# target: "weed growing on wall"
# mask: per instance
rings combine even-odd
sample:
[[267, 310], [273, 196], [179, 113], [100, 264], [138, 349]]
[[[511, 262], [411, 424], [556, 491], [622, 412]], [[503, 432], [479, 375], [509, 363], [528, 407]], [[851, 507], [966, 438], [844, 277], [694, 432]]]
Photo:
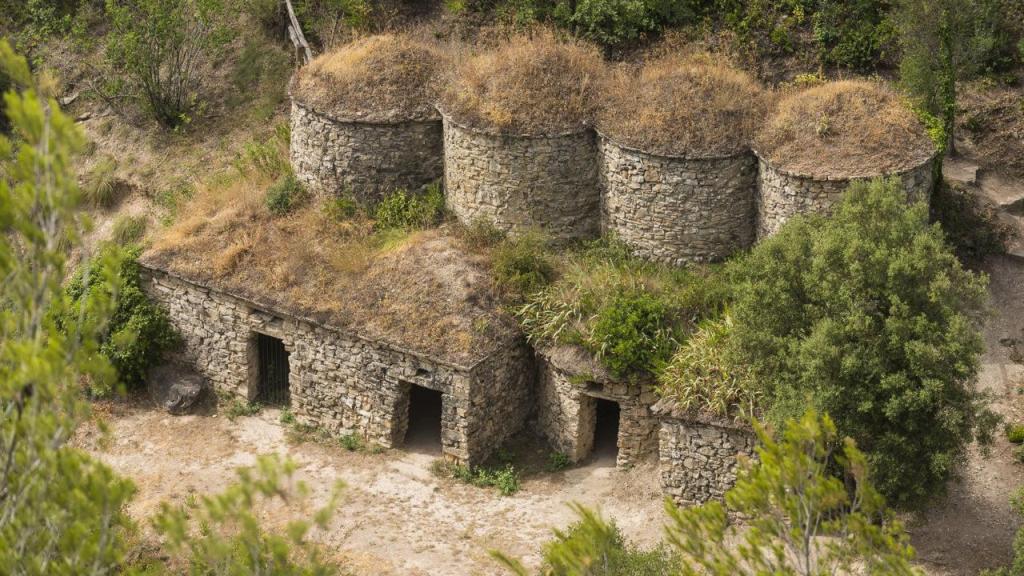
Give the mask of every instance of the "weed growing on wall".
[[376, 227], [383, 230], [394, 229], [416, 229], [432, 227], [438, 224], [444, 218], [444, 196], [439, 183], [430, 184], [422, 193], [415, 194], [402, 190], [397, 190], [385, 196], [376, 206], [373, 211]]

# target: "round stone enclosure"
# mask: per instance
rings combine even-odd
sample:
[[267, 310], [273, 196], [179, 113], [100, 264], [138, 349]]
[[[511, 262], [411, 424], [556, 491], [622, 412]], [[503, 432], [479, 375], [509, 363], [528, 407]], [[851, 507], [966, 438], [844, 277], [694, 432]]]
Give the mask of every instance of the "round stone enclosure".
[[602, 225], [605, 231], [613, 233], [644, 258], [674, 265], [721, 260], [749, 246], [754, 238], [755, 204], [757, 180], [756, 158], [748, 151], [719, 158], [691, 158], [651, 154], [621, 145], [606, 137], [599, 136], [602, 188]]
[[339, 120], [320, 113], [293, 99], [292, 105], [290, 158], [297, 178], [314, 193], [327, 196], [350, 194], [357, 200], [372, 203], [378, 201], [386, 194], [397, 189], [415, 190], [442, 177], [444, 163], [442, 125], [440, 119], [381, 123]]
[[448, 208], [465, 224], [480, 220], [488, 221], [501, 230], [515, 234], [532, 228], [541, 229], [555, 240], [570, 240], [596, 237], [599, 231], [599, 203], [596, 139], [594, 132], [589, 130], [551, 136], [530, 136], [490, 133], [463, 126], [444, 117], [444, 172]]
[[929, 158], [916, 166], [896, 173], [847, 178], [821, 178], [789, 172], [771, 165], [764, 157], [759, 155], [759, 180], [757, 206], [757, 239], [765, 238], [777, 232], [786, 221], [797, 214], [812, 213], [827, 214], [841, 199], [843, 194], [852, 182], [880, 177], [900, 177], [909, 202], [923, 201], [930, 202], [930, 195], [934, 183], [933, 158]]

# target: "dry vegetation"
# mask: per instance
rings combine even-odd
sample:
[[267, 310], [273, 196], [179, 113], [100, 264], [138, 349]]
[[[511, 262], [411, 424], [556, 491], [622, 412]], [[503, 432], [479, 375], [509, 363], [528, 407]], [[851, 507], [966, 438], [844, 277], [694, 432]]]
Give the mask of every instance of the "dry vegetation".
[[429, 119], [438, 117], [435, 108], [437, 81], [443, 69], [446, 52], [442, 47], [418, 34], [386, 34], [358, 39], [316, 58], [296, 74], [293, 88], [295, 97], [317, 110], [343, 120], [390, 121]]
[[271, 182], [267, 178], [258, 176], [202, 187], [176, 223], [159, 236], [141, 260], [148, 264], [289, 313], [297, 314], [455, 362], [469, 363], [503, 344], [513, 331], [513, 321], [498, 311], [484, 257], [463, 249], [460, 241], [439, 230], [374, 232], [374, 223], [362, 215], [341, 222], [331, 217], [321, 201], [312, 201], [288, 215], [274, 217], [264, 204], [265, 191]]
[[759, 84], [744, 73], [734, 69], [708, 54], [695, 54], [687, 56], [670, 55], [646, 64], [637, 71], [621, 70], [611, 75], [601, 91], [603, 100], [598, 116], [598, 128], [617, 142], [659, 154], [702, 157], [731, 155], [748, 148], [755, 132], [763, 120], [767, 111], [766, 94]]
[[989, 86], [984, 82], [975, 82], [966, 86], [961, 92], [961, 104], [963, 111], [958, 120], [958, 132], [966, 141], [958, 144], [964, 152], [968, 152], [985, 167], [1024, 178], [1024, 90], [1020, 87]]
[[602, 57], [596, 48], [578, 41], [564, 41], [547, 32], [539, 32], [530, 37], [517, 35], [492, 49], [467, 57], [456, 67], [441, 94], [441, 108], [457, 122], [484, 129], [519, 134], [552, 134], [579, 130], [593, 120], [595, 97], [599, 83], [606, 70]]
[[858, 177], [899, 172], [918, 165], [934, 154], [934, 146], [919, 120], [892, 90], [879, 83], [849, 80], [824, 84], [790, 94], [781, 99], [775, 112], [766, 123], [755, 139], [755, 148], [778, 168], [793, 172], [820, 177]]

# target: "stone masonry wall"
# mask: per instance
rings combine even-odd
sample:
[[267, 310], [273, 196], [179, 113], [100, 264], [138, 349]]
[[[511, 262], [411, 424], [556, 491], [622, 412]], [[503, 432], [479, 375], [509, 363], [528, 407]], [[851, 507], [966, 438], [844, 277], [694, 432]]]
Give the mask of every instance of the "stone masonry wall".
[[678, 419], [666, 417], [661, 420], [659, 435], [659, 462], [662, 491], [680, 505], [698, 505], [713, 499], [721, 500], [725, 494], [736, 482], [739, 454], [754, 455], [755, 438], [752, 431], [735, 427], [720, 425], [698, 419]]
[[461, 126], [444, 118], [444, 165], [447, 206], [462, 222], [469, 223], [482, 218], [502, 230], [515, 233], [531, 228], [543, 228], [553, 239], [564, 240], [596, 237], [599, 231], [599, 200], [595, 134], [589, 130], [571, 134], [552, 136], [519, 136], [490, 134]]
[[379, 200], [387, 193], [400, 188], [413, 191], [442, 177], [444, 157], [441, 120], [411, 121], [391, 124], [341, 121], [320, 114], [293, 99], [291, 117], [291, 162], [297, 178], [313, 192], [327, 196], [351, 193], [358, 200], [371, 203]]
[[602, 225], [605, 230], [613, 232], [643, 257], [677, 266], [692, 261], [717, 261], [749, 246], [754, 238], [755, 204], [757, 177], [756, 158], [749, 152], [723, 158], [691, 159], [653, 155], [619, 145], [602, 136], [599, 141], [602, 184]]
[[596, 397], [618, 402], [620, 409], [617, 467], [634, 465], [657, 451], [658, 440], [657, 436], [658, 422], [650, 410], [657, 399], [651, 384], [582, 381], [585, 376], [571, 374], [558, 368], [542, 355], [539, 359], [537, 424], [540, 433], [546, 437], [554, 449], [565, 454], [574, 462], [583, 460], [591, 453], [594, 438]]
[[[793, 215], [808, 213], [827, 213], [836, 205], [851, 182], [859, 179], [838, 178], [834, 179], [819, 179], [787, 172], [773, 166], [761, 157], [759, 164], [757, 237], [761, 239], [774, 234]], [[898, 174], [908, 195], [908, 201], [929, 201], [934, 179], [932, 169], [933, 163], [931, 159], [920, 165]]]
[[[211, 383], [215, 389], [253, 399], [257, 391], [255, 337], [257, 332], [282, 339], [289, 356], [291, 408], [300, 423], [322, 427], [335, 434], [357, 433], [388, 448], [401, 445], [407, 428], [410, 385], [417, 385], [442, 392], [442, 442], [444, 455], [473, 465], [483, 460], [510, 434], [518, 430], [528, 413], [523, 404], [533, 401], [520, 379], [529, 370], [522, 349], [483, 361], [488, 369], [452, 367], [417, 355], [288, 316], [271, 313], [243, 300], [155, 271], [147, 273], [146, 292], [168, 309], [172, 322], [185, 339], [185, 356]], [[482, 422], [490, 419], [504, 423], [502, 429], [489, 429]]]

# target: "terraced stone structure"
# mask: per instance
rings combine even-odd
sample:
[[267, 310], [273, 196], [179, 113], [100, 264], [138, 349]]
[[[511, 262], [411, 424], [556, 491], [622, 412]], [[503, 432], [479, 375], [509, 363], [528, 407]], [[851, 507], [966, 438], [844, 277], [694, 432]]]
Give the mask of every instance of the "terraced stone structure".
[[290, 158], [296, 177], [312, 192], [327, 196], [349, 195], [362, 202], [376, 202], [388, 193], [398, 189], [415, 191], [443, 176], [443, 145], [441, 118], [395, 122], [373, 122], [339, 119], [315, 110], [294, 97], [292, 101]]
[[722, 500], [725, 494], [736, 483], [740, 455], [753, 456], [756, 437], [749, 427], [728, 419], [679, 411], [670, 399], [657, 402], [653, 409], [660, 419], [659, 442], [659, 463], [662, 491], [679, 505], [698, 505], [711, 500]]
[[554, 135], [516, 135], [485, 131], [458, 124], [448, 116], [444, 118], [444, 169], [447, 206], [460, 221], [468, 223], [483, 220], [506, 232], [520, 233], [533, 228], [540, 228], [555, 239], [566, 240], [592, 238], [599, 234], [599, 200], [595, 134], [590, 130]]
[[754, 237], [755, 203], [757, 175], [756, 158], [748, 151], [718, 158], [696, 158], [651, 154], [619, 144], [606, 137], [600, 137], [603, 229], [614, 234], [632, 248], [638, 256], [672, 265], [721, 260], [750, 245]]
[[[650, 409], [657, 400], [651, 381], [631, 382], [615, 379], [588, 353], [575, 346], [557, 346], [538, 351], [537, 414], [538, 431], [548, 439], [554, 449], [566, 455], [573, 463], [585, 460], [596, 450], [605, 453], [612, 451], [616, 454], [616, 465], [620, 467], [634, 465], [655, 454], [658, 449], [658, 421]], [[600, 446], [603, 441], [609, 445]]]
[[865, 81], [843, 81], [825, 84], [792, 94], [783, 98], [756, 138], [755, 147], [759, 162], [757, 237], [763, 238], [776, 232], [792, 216], [807, 213], [828, 213], [852, 182], [880, 177], [898, 177], [902, 182], [909, 201], [929, 201], [934, 182], [933, 170], [936, 151], [922, 124], [891, 89], [877, 83]]
[[595, 238], [600, 232], [596, 135], [591, 128], [595, 105], [595, 81], [606, 69], [598, 50], [578, 42], [557, 40], [552, 34], [541, 33], [528, 37], [517, 37], [465, 59], [453, 70], [438, 103], [444, 117], [444, 165], [447, 206], [464, 224], [483, 220], [515, 235], [530, 229], [540, 229], [556, 242]]
[[295, 175], [313, 192], [328, 196], [349, 195], [362, 202], [373, 203], [396, 189], [414, 191], [441, 178], [443, 171], [443, 144], [441, 119], [435, 108], [434, 78], [442, 68], [443, 52], [429, 42], [400, 35], [381, 35], [360, 39], [320, 56], [296, 72], [290, 85], [292, 99], [290, 156]]

